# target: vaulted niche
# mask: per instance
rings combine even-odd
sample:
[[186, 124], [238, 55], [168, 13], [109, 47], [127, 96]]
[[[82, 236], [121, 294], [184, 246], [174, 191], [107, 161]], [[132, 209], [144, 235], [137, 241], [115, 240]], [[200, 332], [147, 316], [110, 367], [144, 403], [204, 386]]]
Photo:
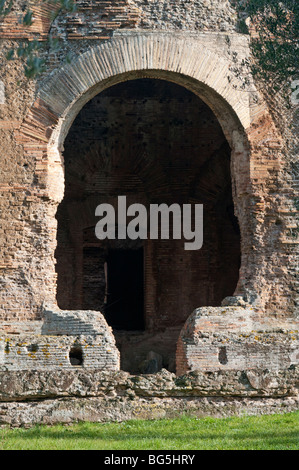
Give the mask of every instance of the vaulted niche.
[[[153, 360], [173, 371], [176, 342], [181, 328], [194, 309], [203, 306], [219, 306], [224, 297], [233, 295], [238, 281], [240, 262], [240, 235], [238, 222], [234, 214], [230, 168], [230, 148], [219, 123], [210, 108], [194, 94], [182, 87], [167, 81], [155, 79], [138, 79], [125, 82], [106, 89], [84, 106], [74, 122], [65, 141], [64, 159], [65, 167], [65, 196], [58, 210], [57, 279], [57, 298], [60, 308], [68, 310], [82, 309], [102, 311], [114, 331], [121, 353], [123, 369], [133, 372], [143, 372]], [[184, 246], [185, 240], [98, 240], [95, 235], [95, 226], [99, 219], [95, 215], [96, 206], [104, 203], [113, 205], [117, 214], [118, 196], [127, 196], [127, 205], [138, 203], [148, 208], [153, 204], [204, 204], [203, 247], [196, 251], [185, 251]]]

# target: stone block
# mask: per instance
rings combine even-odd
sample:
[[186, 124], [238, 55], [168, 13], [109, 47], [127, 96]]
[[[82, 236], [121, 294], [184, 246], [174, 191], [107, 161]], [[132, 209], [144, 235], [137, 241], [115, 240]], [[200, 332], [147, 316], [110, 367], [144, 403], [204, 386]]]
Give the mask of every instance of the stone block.
[[226, 370], [249, 370], [253, 368], [266, 368], [270, 370], [278, 370], [299, 364], [299, 344], [298, 325], [293, 321], [283, 323], [275, 320], [270, 321], [257, 310], [251, 307], [228, 307], [210, 308], [199, 308], [189, 317], [182, 330], [178, 341], [176, 354], [177, 374], [181, 375], [189, 371]]

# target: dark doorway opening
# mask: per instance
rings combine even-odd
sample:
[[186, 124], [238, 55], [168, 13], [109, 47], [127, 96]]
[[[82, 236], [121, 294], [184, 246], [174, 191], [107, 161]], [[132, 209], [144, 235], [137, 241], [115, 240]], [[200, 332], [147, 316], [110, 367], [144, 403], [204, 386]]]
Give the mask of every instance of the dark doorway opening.
[[144, 321], [144, 260], [143, 247], [135, 250], [119, 249], [109, 250], [107, 258], [106, 266], [107, 286], [105, 312], [106, 319], [109, 325], [116, 330], [144, 330], [145, 326]]
[[[62, 310], [96, 310], [106, 315], [107, 323], [112, 327], [121, 356], [121, 369], [137, 374], [150, 369], [153, 360], [174, 372], [177, 340], [184, 323], [195, 308], [206, 306], [218, 307], [224, 298], [234, 294], [238, 282], [241, 254], [240, 232], [234, 209], [231, 173], [231, 149], [213, 111], [194, 93], [174, 83], [153, 79], [138, 79], [124, 82], [106, 89], [88, 102], [82, 109], [75, 120], [64, 143], [65, 181], [65, 195], [57, 213], [58, 228], [56, 257], [57, 261], [57, 303]], [[117, 196], [127, 196], [127, 207], [133, 204], [141, 204], [149, 210], [151, 204], [200, 204], [204, 205], [203, 246], [200, 250], [188, 251], [184, 249], [184, 240], [171, 239], [123, 240], [97, 240], [94, 227], [99, 223], [94, 211], [99, 204], [111, 204], [119, 221]], [[222, 351], [219, 359], [226, 361]]]

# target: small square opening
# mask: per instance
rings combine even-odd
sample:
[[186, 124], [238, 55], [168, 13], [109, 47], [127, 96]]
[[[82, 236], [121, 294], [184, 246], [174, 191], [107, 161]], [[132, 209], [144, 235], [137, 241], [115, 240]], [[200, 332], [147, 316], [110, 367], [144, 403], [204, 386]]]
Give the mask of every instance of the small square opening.
[[83, 364], [83, 352], [81, 346], [73, 346], [70, 350], [69, 354], [69, 358], [71, 365], [76, 366], [82, 366]]

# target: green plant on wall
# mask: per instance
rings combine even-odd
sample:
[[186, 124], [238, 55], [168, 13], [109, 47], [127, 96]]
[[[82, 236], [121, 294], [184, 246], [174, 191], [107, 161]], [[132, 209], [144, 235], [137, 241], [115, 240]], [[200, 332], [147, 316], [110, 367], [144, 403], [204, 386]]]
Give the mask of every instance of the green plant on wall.
[[[45, 48], [45, 41], [40, 41], [38, 38], [31, 41], [23, 41], [15, 48], [10, 49], [6, 57], [9, 60], [14, 60], [16, 57], [24, 59], [24, 71], [27, 78], [33, 78], [45, 71], [46, 65], [46, 59], [41, 56], [40, 51]], [[40, 5], [44, 3], [50, 4], [54, 7], [51, 18], [52, 22], [58, 14], [65, 12], [76, 12], [76, 7], [75, 0], [32, 0], [28, 2], [19, 18], [19, 22], [25, 26], [29, 27], [33, 24], [34, 20], [33, 12], [31, 8], [35, 5]], [[0, 21], [14, 10], [14, 0], [0, 0]], [[54, 38], [50, 32], [46, 44], [53, 50], [59, 48], [59, 38], [55, 37]]]
[[242, 0], [233, 2], [239, 13], [239, 31], [243, 33], [249, 33], [248, 25], [250, 24], [251, 34], [251, 39], [250, 43], [253, 60], [250, 66], [253, 76], [268, 84], [268, 90], [271, 94], [280, 91], [285, 91], [286, 86], [288, 96], [290, 96], [290, 82], [299, 76], [299, 63], [298, 59], [299, 47], [299, 0]]

